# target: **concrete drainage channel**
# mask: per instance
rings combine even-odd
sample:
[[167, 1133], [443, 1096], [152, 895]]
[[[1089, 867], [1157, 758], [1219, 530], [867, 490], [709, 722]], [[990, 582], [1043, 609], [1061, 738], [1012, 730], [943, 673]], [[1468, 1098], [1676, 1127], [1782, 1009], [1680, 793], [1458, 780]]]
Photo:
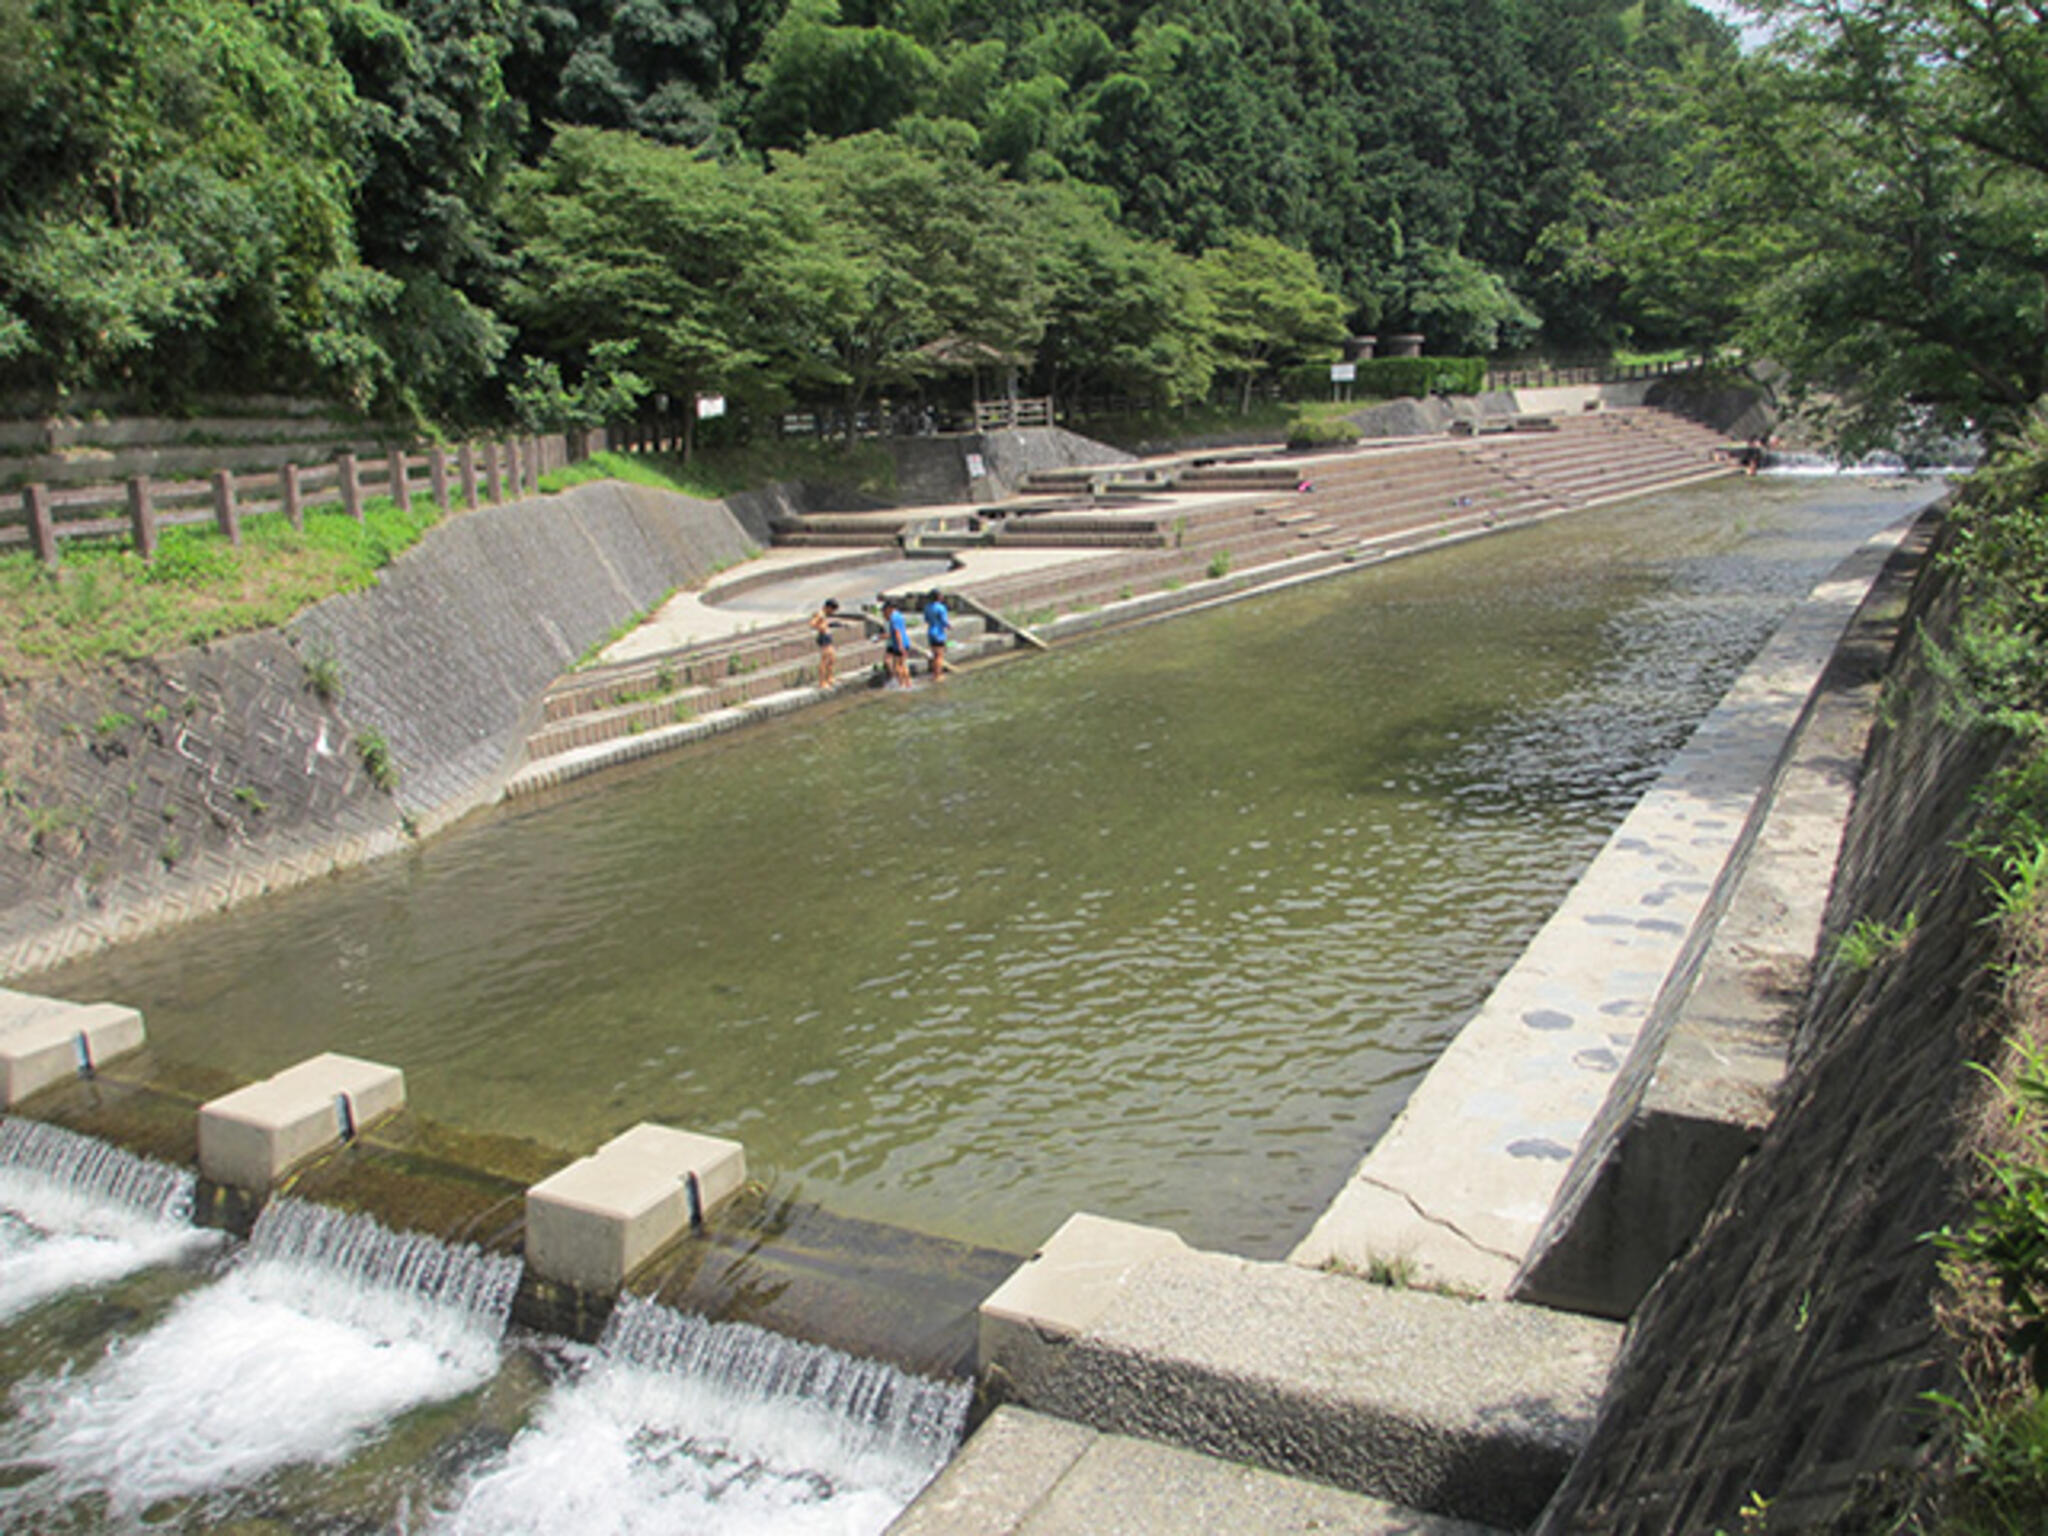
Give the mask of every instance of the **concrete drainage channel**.
[[[1904, 530], [1856, 555], [1789, 620], [1619, 831], [1288, 1264], [1191, 1251], [1173, 1233], [1076, 1214], [981, 1306], [978, 1363], [991, 1414], [953, 1463], [896, 1522], [898, 1534], [1217, 1529], [1451, 1532], [1523, 1528], [1536, 1520], [1588, 1433], [1633, 1300], [1696, 1225], [1720, 1178], [1756, 1135], [1782, 1055], [1783, 994], [1808, 963], [1875, 691], [1853, 664], [1825, 672], [1831, 657], [1876, 647], [1883, 603], [1866, 601]], [[571, 1310], [604, 1299], [743, 1181], [738, 1145], [645, 1125], [525, 1191], [529, 1280]], [[328, 1055], [205, 1103], [198, 1132], [203, 1174], [248, 1201], [403, 1103], [403, 1079], [394, 1068]], [[0, 1065], [9, 1105], [143, 1044], [134, 1011], [0, 993]], [[1445, 1291], [1367, 1283], [1375, 1271]]]

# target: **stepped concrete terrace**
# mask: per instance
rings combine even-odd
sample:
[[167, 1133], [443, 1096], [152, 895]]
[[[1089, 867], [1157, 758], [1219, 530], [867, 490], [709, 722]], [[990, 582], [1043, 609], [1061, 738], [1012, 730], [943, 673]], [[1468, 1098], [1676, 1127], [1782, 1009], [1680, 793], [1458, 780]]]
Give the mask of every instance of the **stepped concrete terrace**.
[[[1631, 495], [1735, 472], [1723, 439], [1707, 429], [1659, 411], [1634, 408], [1565, 411], [1532, 420], [1502, 417], [1475, 436], [1384, 440], [1316, 456], [1252, 449], [1033, 471], [1002, 503], [790, 515], [777, 526], [777, 548], [695, 591], [677, 595], [585, 669], [551, 687], [506, 794], [519, 795], [822, 701], [808, 616], [827, 587], [839, 594], [848, 622], [839, 632], [837, 695], [857, 692], [880, 679], [878, 631], [852, 611], [888, 584], [862, 573], [901, 558], [932, 558], [934, 577], [899, 584], [912, 591], [936, 584], [958, 598], [950, 658], [957, 666], [1003, 655], [1015, 647], [1238, 597]], [[766, 595], [742, 609], [733, 600], [747, 591]]]

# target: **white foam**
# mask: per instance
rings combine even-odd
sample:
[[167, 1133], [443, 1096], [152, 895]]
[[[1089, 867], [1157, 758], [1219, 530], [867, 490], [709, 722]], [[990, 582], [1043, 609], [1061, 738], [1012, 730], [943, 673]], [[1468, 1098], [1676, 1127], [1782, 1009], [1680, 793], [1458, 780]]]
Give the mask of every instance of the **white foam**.
[[199, 1231], [181, 1221], [169, 1220], [128, 1207], [110, 1204], [103, 1198], [17, 1168], [0, 1166], [0, 1322], [67, 1291], [101, 1285], [147, 1267], [173, 1263], [220, 1241], [218, 1234]]
[[829, 1411], [790, 1403], [749, 1401], [715, 1385], [599, 1356], [577, 1378], [556, 1388], [500, 1460], [472, 1478], [457, 1509], [444, 1513], [432, 1528], [443, 1536], [507, 1536], [571, 1531], [586, 1536], [871, 1536], [882, 1531], [938, 1469], [931, 1459], [846, 1450], [844, 1422]]
[[149, 1332], [117, 1344], [99, 1364], [80, 1374], [32, 1380], [16, 1388], [17, 1419], [6, 1434], [6, 1454], [50, 1465], [51, 1473], [18, 1491], [25, 1502], [48, 1508], [90, 1492], [104, 1492], [112, 1516], [130, 1517], [158, 1499], [248, 1483], [287, 1463], [344, 1461], [379, 1426], [411, 1407], [473, 1390], [489, 1379], [499, 1364], [498, 1327], [463, 1311], [287, 1259], [248, 1258], [207, 1289], [186, 1296]]

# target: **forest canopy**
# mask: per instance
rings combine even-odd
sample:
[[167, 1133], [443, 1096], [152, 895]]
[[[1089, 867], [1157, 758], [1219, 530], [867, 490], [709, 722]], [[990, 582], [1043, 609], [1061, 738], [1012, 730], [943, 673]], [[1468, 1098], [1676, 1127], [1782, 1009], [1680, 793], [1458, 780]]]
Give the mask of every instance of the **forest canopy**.
[[2042, 361], [2043, 44], [2004, 1], [1772, 3], [1777, 42], [1744, 56], [1727, 24], [1678, 0], [451, 0], [0, 0], [0, 383], [48, 405], [89, 390], [165, 405], [223, 388], [312, 391], [401, 423], [462, 425], [528, 410], [587, 411], [644, 393], [725, 393], [742, 411], [833, 399], [850, 408], [915, 386], [944, 354], [998, 359], [1041, 393], [1108, 392], [1169, 405], [1326, 357], [1352, 332], [1417, 330], [1439, 354], [1735, 341], [1815, 379], [1879, 380], [1878, 395], [1976, 420], [2040, 393]]

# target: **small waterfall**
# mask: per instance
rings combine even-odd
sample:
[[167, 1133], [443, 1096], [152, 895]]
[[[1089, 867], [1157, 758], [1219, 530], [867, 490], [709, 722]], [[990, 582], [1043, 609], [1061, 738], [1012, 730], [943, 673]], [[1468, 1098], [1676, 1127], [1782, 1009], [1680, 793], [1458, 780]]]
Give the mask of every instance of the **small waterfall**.
[[935, 1382], [746, 1325], [713, 1323], [629, 1296], [620, 1301], [605, 1339], [549, 1397], [503, 1455], [477, 1473], [435, 1525], [437, 1536], [576, 1531], [582, 1536], [658, 1536], [680, 1530], [703, 1536], [846, 1536], [881, 1532], [943, 1464], [960, 1437], [971, 1391], [966, 1383]]
[[309, 1202], [280, 1198], [272, 1200], [259, 1218], [250, 1237], [249, 1260], [301, 1267], [318, 1272], [325, 1282], [404, 1295], [421, 1304], [446, 1311], [495, 1337], [504, 1332], [522, 1270], [516, 1257], [484, 1253], [470, 1245], [452, 1245], [422, 1233], [394, 1233], [372, 1219]]
[[388, 1230], [369, 1218], [279, 1198], [266, 1209], [246, 1249], [217, 1281], [182, 1297], [155, 1327], [122, 1342], [88, 1370], [25, 1381], [13, 1392], [17, 1416], [0, 1434], [0, 1455], [45, 1466], [48, 1472], [17, 1489], [0, 1491], [0, 1527], [64, 1522], [76, 1500], [99, 1500], [121, 1522], [167, 1498], [229, 1500], [285, 1466], [344, 1461], [404, 1412], [477, 1390], [497, 1373], [519, 1262]]
[[195, 1200], [196, 1174], [138, 1156], [104, 1142], [42, 1122], [9, 1117], [0, 1121], [0, 1168], [11, 1174], [33, 1175], [88, 1199], [104, 1201], [161, 1222], [189, 1223]]
[[0, 1320], [13, 1317], [58, 1295], [111, 1282], [140, 1269], [174, 1262], [220, 1240], [190, 1227], [197, 1177], [189, 1171], [144, 1159], [93, 1138], [32, 1120], [0, 1119]]
[[704, 1381], [749, 1404], [798, 1405], [840, 1422], [842, 1444], [849, 1453], [891, 1455], [942, 1462], [958, 1441], [972, 1391], [966, 1384], [910, 1376], [885, 1363], [851, 1356], [823, 1346], [801, 1343], [751, 1325], [714, 1322], [627, 1295], [615, 1310], [602, 1346], [611, 1357], [645, 1368]]

